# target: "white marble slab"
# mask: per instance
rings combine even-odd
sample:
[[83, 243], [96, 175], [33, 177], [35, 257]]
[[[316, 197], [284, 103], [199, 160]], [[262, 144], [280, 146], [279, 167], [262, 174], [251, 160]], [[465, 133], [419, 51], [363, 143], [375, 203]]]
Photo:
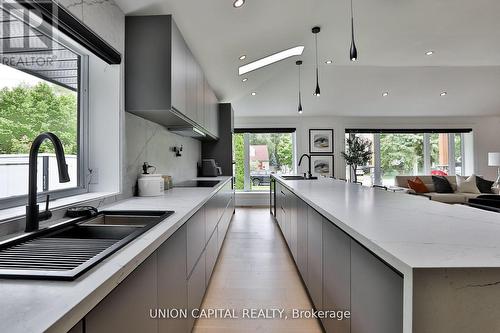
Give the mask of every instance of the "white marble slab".
[[66, 332], [82, 318], [166, 240], [214, 195], [225, 184], [230, 181], [230, 177], [218, 177], [222, 182], [213, 188], [175, 188], [166, 192], [162, 197], [140, 198], [136, 197], [125, 200], [104, 208], [114, 210], [175, 210], [174, 214], [151, 229], [74, 281], [56, 281], [16, 280], [0, 279], [0, 331], [9, 333]]
[[278, 177], [279, 181], [323, 215], [380, 257], [403, 273], [409, 272], [416, 268], [465, 268], [500, 267], [500, 214], [476, 209], [460, 205], [450, 205], [432, 201], [416, 196], [364, 187], [331, 179], [286, 181]]

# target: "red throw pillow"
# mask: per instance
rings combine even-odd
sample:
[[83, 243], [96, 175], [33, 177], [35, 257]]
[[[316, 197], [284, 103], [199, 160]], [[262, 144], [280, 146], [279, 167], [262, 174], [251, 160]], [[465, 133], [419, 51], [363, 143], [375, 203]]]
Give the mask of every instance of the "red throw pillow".
[[408, 182], [408, 186], [409, 188], [414, 190], [417, 193], [428, 193], [429, 191], [427, 187], [424, 183], [419, 177], [415, 177], [415, 179], [411, 180], [410, 179], [406, 182]]

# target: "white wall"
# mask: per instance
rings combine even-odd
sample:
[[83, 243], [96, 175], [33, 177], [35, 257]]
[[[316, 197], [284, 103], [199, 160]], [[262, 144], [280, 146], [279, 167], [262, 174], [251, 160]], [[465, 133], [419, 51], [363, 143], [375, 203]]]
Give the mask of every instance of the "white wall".
[[[303, 117], [239, 117], [235, 116], [235, 128], [268, 127], [293, 127], [297, 128], [296, 139], [298, 156], [309, 151], [309, 128], [334, 128], [335, 170], [336, 177], [345, 178], [345, 161], [340, 157], [340, 152], [344, 150], [344, 136], [346, 128], [465, 128], [473, 128], [474, 163], [474, 172], [492, 180], [496, 179], [496, 169], [487, 166], [487, 153], [493, 151], [500, 151], [500, 142], [498, 133], [500, 129], [500, 117], [437, 117], [429, 118], [407, 117]], [[299, 168], [299, 172], [304, 172], [308, 166]]]
[[[126, 133], [126, 146], [125, 155], [127, 156], [124, 176], [125, 174], [123, 193], [126, 197], [132, 195], [136, 182], [137, 177], [142, 171], [142, 163], [147, 162], [157, 168], [157, 173], [172, 176], [174, 183], [185, 180], [197, 177], [197, 163], [199, 162], [201, 154], [201, 142], [191, 138], [186, 138], [172, 133], [168, 131], [162, 126], [136, 116], [132, 114], [126, 113], [125, 123]], [[171, 147], [183, 145], [182, 157], [178, 157], [171, 151]]]

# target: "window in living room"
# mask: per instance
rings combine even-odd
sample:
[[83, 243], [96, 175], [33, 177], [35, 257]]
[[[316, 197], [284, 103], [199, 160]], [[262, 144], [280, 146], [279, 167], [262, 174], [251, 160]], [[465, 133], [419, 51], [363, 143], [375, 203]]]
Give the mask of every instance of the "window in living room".
[[[464, 169], [465, 150], [464, 148], [465, 136], [472, 131], [467, 129], [425, 130], [412, 130], [408, 129], [386, 130], [346, 129], [346, 136], [359, 136], [372, 142], [372, 149], [373, 153], [372, 160], [369, 165], [357, 167], [357, 180], [368, 186], [375, 185], [394, 186], [394, 176], [403, 175], [407, 176], [416, 175], [463, 175]], [[350, 168], [345, 169], [350, 178]]]

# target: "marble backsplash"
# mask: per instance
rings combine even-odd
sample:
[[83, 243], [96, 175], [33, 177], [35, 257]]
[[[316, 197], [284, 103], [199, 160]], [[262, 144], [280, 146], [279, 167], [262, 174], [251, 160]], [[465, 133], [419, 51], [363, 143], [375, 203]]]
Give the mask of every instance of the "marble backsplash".
[[[197, 163], [199, 162], [201, 154], [201, 142], [197, 140], [180, 136], [167, 131], [165, 127], [152, 122], [129, 113], [125, 113], [125, 161], [123, 187], [123, 197], [130, 197], [134, 192], [138, 175], [142, 172], [142, 166], [145, 161], [156, 167], [157, 173], [172, 176], [174, 183], [193, 178], [197, 176]], [[183, 145], [182, 157], [176, 157], [171, 147]]]

